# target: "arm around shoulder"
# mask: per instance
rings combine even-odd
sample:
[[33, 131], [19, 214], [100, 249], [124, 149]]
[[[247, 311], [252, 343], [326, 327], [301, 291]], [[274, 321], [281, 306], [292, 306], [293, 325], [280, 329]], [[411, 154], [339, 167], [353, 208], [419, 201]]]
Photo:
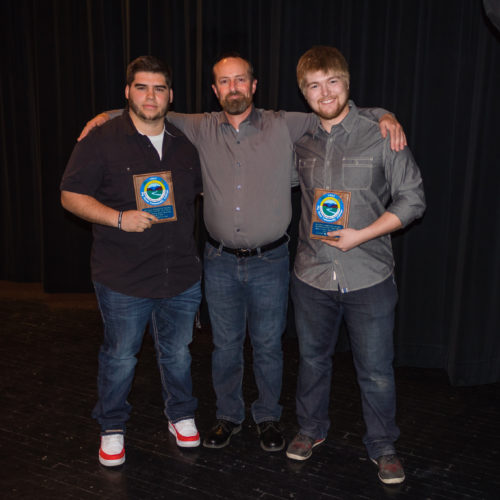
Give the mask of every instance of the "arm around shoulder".
[[305, 133], [313, 129], [318, 125], [319, 121], [318, 117], [314, 113], [292, 112], [282, 112], [284, 114], [287, 125], [292, 142], [294, 143], [300, 139]]
[[196, 140], [198, 136], [205, 114], [201, 113], [188, 114], [169, 111], [167, 114], [167, 121], [173, 125], [177, 128], [194, 144], [196, 144]]
[[360, 115], [372, 120], [379, 122], [380, 132], [383, 138], [385, 138], [389, 132], [391, 149], [395, 151], [402, 151], [407, 145], [407, 140], [403, 128], [394, 115], [388, 111], [382, 108], [358, 108]]
[[77, 141], [80, 141], [87, 136], [90, 131], [94, 128], [102, 125], [107, 121], [120, 115], [123, 113], [123, 109], [119, 109], [121, 110], [116, 110], [106, 111], [99, 114], [87, 122], [87, 123], [77, 139]]

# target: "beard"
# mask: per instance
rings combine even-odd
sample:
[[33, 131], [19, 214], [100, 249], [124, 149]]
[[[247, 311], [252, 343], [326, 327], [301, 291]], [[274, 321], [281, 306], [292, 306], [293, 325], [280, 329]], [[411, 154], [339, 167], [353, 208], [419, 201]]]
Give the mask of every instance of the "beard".
[[335, 109], [329, 112], [321, 110], [320, 106], [318, 104], [318, 108], [315, 112], [321, 119], [328, 120], [333, 120], [339, 117], [345, 110], [348, 106], [348, 98], [343, 102], [339, 102], [339, 106]]
[[129, 99], [129, 107], [134, 113], [136, 115], [140, 118], [145, 121], [149, 121], [153, 122], [160, 119], [164, 119], [167, 113], [168, 105], [158, 111], [155, 115], [149, 116], [143, 113], [139, 107], [133, 101]]
[[[220, 100], [221, 105], [223, 110], [229, 114], [233, 115], [237, 115], [241, 114], [247, 110], [252, 103], [252, 96], [246, 96], [239, 92], [234, 92], [226, 95], [224, 99]], [[230, 99], [228, 98], [233, 97]]]

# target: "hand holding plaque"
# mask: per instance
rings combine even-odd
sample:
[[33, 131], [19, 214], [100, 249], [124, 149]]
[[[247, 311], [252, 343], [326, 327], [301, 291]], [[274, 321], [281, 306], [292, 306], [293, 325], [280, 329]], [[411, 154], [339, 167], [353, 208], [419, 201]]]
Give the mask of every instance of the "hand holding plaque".
[[133, 177], [137, 208], [138, 210], [145, 211], [154, 215], [159, 219], [159, 222], [165, 222], [177, 220], [171, 171], [166, 172], [159, 172], [147, 174], [135, 175]]
[[314, 201], [311, 220], [310, 238], [315, 239], [336, 239], [336, 236], [328, 236], [327, 232], [343, 229], [348, 226], [348, 221], [351, 193], [347, 191], [341, 191], [321, 189], [317, 188], [314, 195]]

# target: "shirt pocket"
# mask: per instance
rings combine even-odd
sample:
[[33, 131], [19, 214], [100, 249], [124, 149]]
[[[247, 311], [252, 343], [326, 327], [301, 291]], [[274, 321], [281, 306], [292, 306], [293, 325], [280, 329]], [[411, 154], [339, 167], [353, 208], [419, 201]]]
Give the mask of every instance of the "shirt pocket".
[[306, 159], [299, 159], [298, 163], [299, 179], [302, 185], [307, 189], [314, 189], [312, 188], [317, 187], [322, 184], [317, 182], [319, 180], [314, 178], [318, 176], [318, 169], [316, 168], [319, 164], [317, 166], [317, 159], [311, 158]]
[[131, 176], [139, 174], [143, 174], [148, 172], [146, 162], [139, 160], [129, 160], [127, 161], [113, 162], [109, 162], [104, 169], [104, 174], [109, 178], [115, 178], [121, 179], [125, 176]]
[[371, 188], [373, 177], [373, 157], [342, 157], [342, 180], [344, 188], [350, 190], [365, 190]]
[[134, 175], [143, 174], [147, 172], [145, 162], [138, 160], [132, 160], [125, 162], [120, 162], [110, 163], [105, 167], [101, 188], [103, 192], [110, 201], [128, 209], [136, 208], [136, 199], [134, 183]]

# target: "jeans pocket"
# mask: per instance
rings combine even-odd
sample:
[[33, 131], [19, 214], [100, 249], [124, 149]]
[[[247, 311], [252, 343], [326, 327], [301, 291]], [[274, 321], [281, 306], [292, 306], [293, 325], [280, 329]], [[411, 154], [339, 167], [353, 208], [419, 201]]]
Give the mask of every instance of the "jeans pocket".
[[203, 258], [204, 256], [204, 260], [212, 260], [220, 256], [219, 250], [209, 243], [205, 243], [205, 248]]
[[260, 254], [260, 259], [264, 262], [275, 264], [281, 261], [288, 260], [289, 257], [288, 242], [281, 245], [275, 249], [264, 252]]

